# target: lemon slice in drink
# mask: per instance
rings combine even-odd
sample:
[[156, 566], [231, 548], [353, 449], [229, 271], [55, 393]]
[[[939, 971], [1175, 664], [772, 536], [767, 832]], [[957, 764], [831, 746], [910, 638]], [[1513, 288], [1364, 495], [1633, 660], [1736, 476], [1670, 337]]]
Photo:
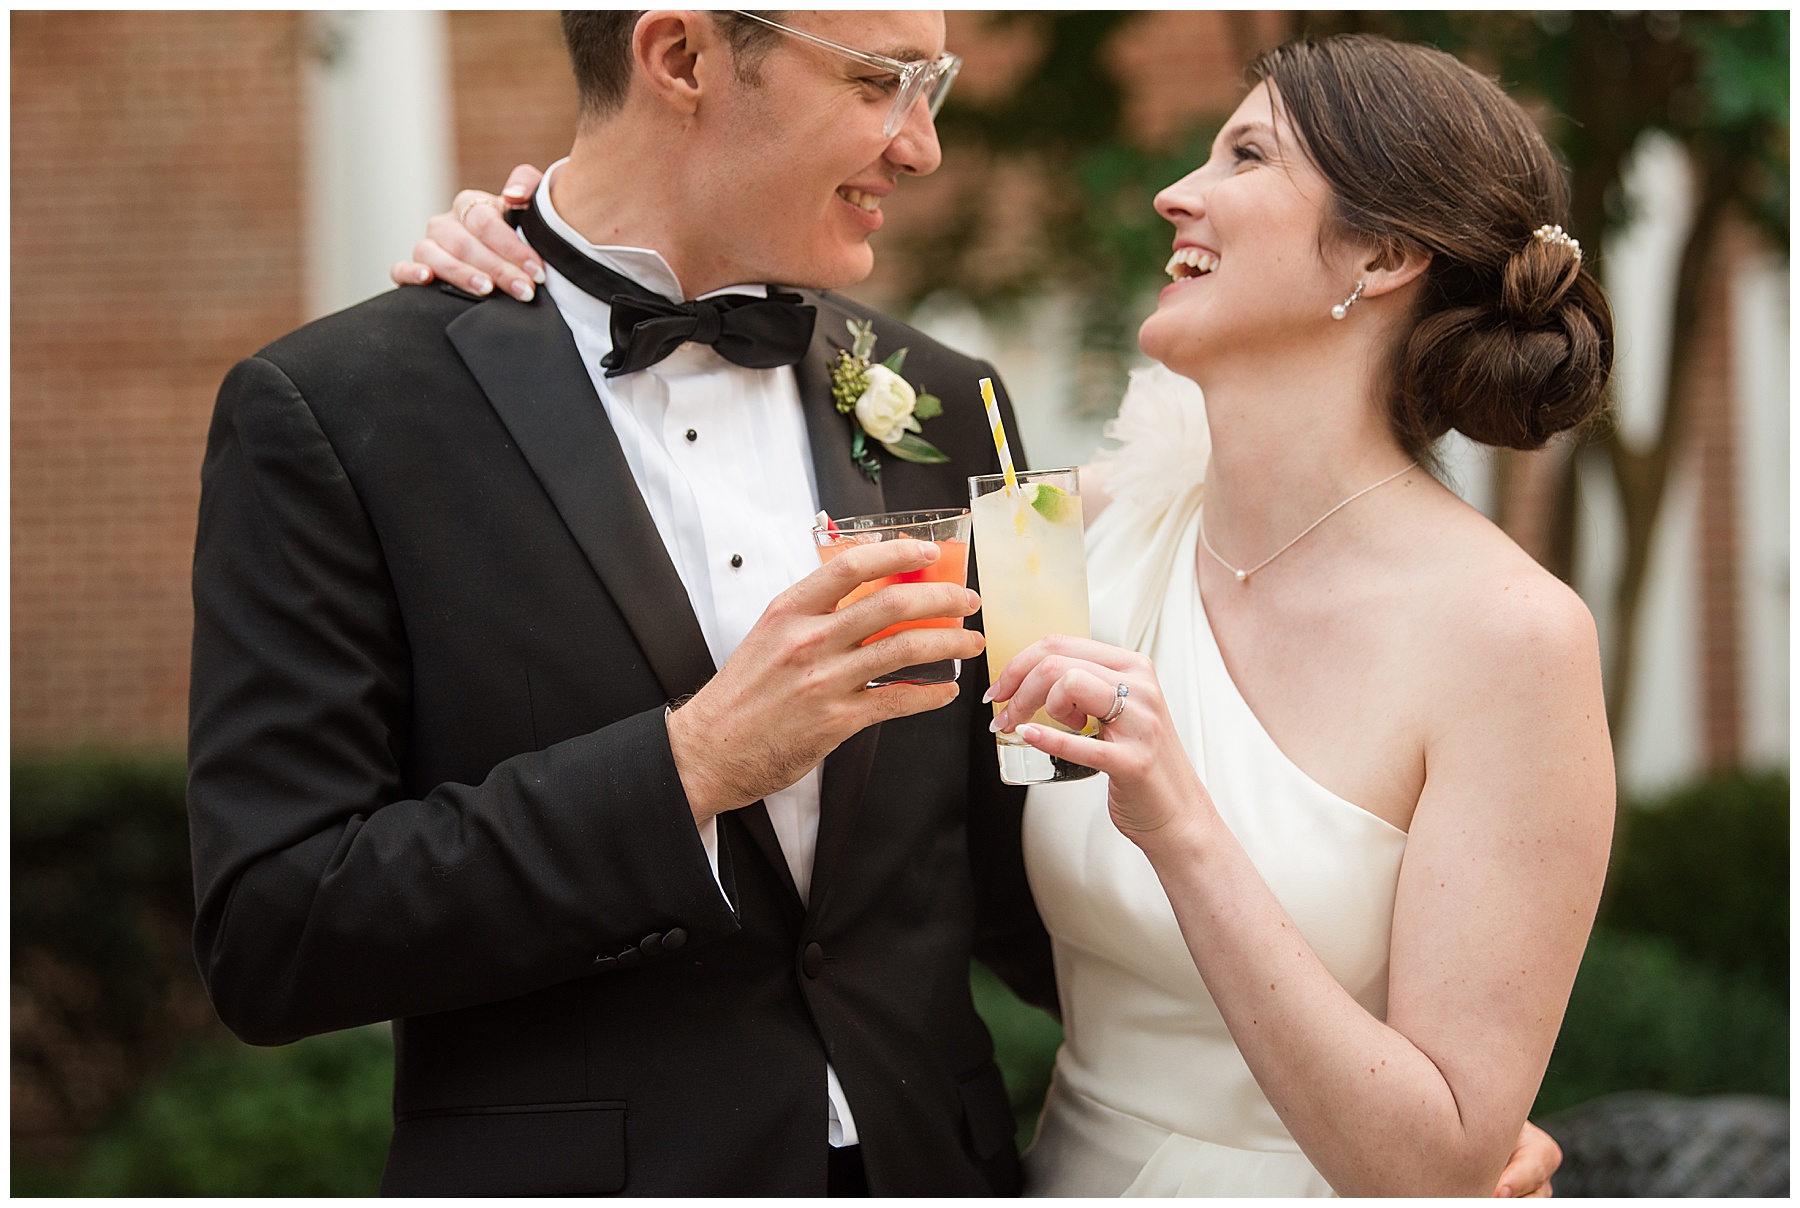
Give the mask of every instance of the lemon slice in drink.
[[1028, 504], [1051, 524], [1079, 523], [1081, 512], [1080, 499], [1049, 483], [1026, 484], [1024, 490], [1028, 492]]

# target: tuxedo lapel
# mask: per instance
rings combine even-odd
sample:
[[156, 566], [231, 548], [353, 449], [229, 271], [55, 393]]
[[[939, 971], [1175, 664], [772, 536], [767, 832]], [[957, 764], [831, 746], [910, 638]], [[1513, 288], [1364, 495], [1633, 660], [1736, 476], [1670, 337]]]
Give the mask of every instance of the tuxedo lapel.
[[[447, 326], [447, 335], [476, 378], [635, 635], [660, 683], [671, 698], [695, 693], [716, 670], [685, 589], [645, 503], [570, 332], [546, 292], [540, 291], [540, 300], [528, 306], [499, 302], [472, 307]], [[759, 801], [738, 812], [750, 834], [798, 903], [800, 896], [763, 804]]]
[[[831, 396], [830, 373], [840, 347], [847, 347], [851, 339], [845, 323], [849, 317], [828, 295], [807, 294], [820, 310], [808, 356], [794, 368], [805, 417], [821, 508], [836, 518], [886, 511], [882, 489], [862, 472], [851, 459], [851, 418], [839, 413]], [[809, 913], [820, 911], [829, 895], [829, 883], [861, 805], [880, 732], [877, 724], [854, 734], [828, 756], [822, 767], [819, 829], [808, 898]]]
[[535, 304], [491, 303], [472, 307], [446, 327], [448, 337], [477, 380], [636, 637], [664, 690], [673, 698], [696, 692], [716, 670], [681, 580], [646, 507], [569, 330], [546, 294]]

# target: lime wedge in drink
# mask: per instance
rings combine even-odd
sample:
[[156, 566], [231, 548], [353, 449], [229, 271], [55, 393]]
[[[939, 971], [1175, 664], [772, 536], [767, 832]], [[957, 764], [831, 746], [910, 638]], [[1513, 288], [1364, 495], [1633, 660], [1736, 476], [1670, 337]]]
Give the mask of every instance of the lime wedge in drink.
[[1025, 489], [1031, 492], [1029, 503], [1048, 523], [1055, 524], [1078, 523], [1081, 515], [1080, 499], [1049, 483], [1028, 484]]

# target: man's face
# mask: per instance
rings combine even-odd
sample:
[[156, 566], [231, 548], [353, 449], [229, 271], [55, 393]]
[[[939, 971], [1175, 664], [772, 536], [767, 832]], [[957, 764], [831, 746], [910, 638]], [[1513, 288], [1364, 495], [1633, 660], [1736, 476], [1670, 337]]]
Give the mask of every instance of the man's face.
[[[819, 288], [841, 287], [863, 279], [874, 266], [868, 237], [882, 226], [881, 203], [904, 174], [924, 175], [936, 169], [942, 157], [925, 103], [916, 104], [892, 139], [882, 133], [899, 83], [896, 77], [787, 35], [778, 33], [756, 69], [757, 83], [745, 84], [729, 70], [714, 72], [696, 118], [695, 155], [688, 175], [696, 205], [686, 244], [695, 251], [699, 278], [724, 284], [763, 282]], [[932, 59], [944, 51], [945, 26], [941, 12], [789, 12], [782, 23], [858, 50], [903, 60]]]

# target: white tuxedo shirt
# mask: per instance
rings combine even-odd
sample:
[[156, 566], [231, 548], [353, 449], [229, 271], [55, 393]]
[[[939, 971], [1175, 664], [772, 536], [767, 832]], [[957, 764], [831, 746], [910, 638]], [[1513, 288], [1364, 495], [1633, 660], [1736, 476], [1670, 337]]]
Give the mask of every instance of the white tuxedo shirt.
[[[758, 370], [736, 366], [705, 345], [687, 343], [649, 369], [608, 379], [600, 360], [611, 351], [610, 308], [546, 264], [546, 288], [568, 324], [639, 490], [685, 589], [716, 667], [724, 665], [774, 597], [821, 565], [810, 533], [819, 504], [804, 416], [792, 367]], [[792, 786], [764, 797], [765, 807], [803, 902], [808, 895], [819, 822], [821, 770], [817, 765]], [[654, 249], [591, 244], [556, 213], [550, 198], [551, 183], [565, 159], [549, 167], [535, 197], [545, 224], [581, 253], [674, 302], [687, 295], [666, 260]], [[827, 1065], [828, 1139], [833, 1146], [857, 1144], [857, 1131], [835, 1071]], [[700, 835], [718, 877], [717, 828], [713, 819]], [[731, 287], [713, 292], [767, 294], [761, 284]]]

